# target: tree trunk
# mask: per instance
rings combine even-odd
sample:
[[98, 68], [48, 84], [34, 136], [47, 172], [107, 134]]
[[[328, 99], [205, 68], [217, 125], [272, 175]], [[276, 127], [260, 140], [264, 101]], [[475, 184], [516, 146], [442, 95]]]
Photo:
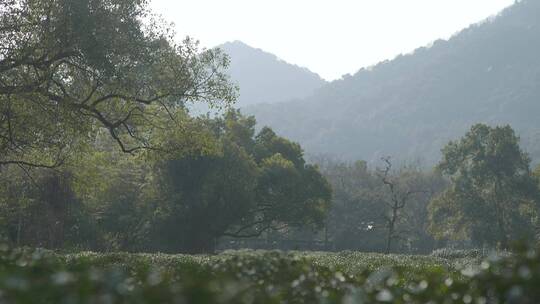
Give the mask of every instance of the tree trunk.
[[324, 236], [324, 245], [325, 251], [328, 251], [328, 221], [325, 221]]
[[391, 250], [391, 246], [392, 240], [394, 237], [395, 227], [395, 223], [397, 219], [397, 206], [392, 207], [392, 216], [388, 224], [388, 230], [386, 246], [385, 253], [389, 254]]
[[500, 234], [500, 245], [502, 249], [508, 249], [509, 243], [508, 237], [505, 225], [504, 216], [504, 207], [503, 205], [505, 200], [503, 199], [502, 190], [502, 185], [499, 176], [495, 184], [495, 197], [494, 199], [496, 215], [497, 219], [496, 219]]
[[17, 227], [16, 240], [16, 246], [19, 247], [20, 247], [21, 232], [22, 228], [22, 211], [21, 213], [20, 208], [19, 206], [18, 219]]

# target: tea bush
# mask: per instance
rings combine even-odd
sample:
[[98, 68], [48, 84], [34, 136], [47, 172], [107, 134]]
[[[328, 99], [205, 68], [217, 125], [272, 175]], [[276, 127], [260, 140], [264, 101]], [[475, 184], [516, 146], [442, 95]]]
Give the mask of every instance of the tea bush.
[[260, 251], [245, 251], [227, 252], [217, 255], [180, 255], [116, 253], [104, 254], [85, 252], [74, 254], [61, 254], [35, 249], [15, 249], [0, 247], [0, 303], [232, 303], [478, 303], [540, 303], [540, 258], [537, 250], [522, 248], [511, 255], [489, 257], [459, 270], [453, 260], [440, 257], [424, 256], [387, 255], [351, 252], [331, 253]]

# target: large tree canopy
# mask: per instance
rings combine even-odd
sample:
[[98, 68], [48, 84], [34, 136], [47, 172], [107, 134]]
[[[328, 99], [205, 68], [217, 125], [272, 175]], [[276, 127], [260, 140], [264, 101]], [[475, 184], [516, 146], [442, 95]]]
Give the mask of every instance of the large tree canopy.
[[331, 199], [331, 189], [325, 178], [319, 173], [318, 168], [305, 162], [302, 149], [299, 145], [277, 135], [270, 128], [264, 128], [255, 136], [255, 121], [253, 117], [245, 117], [234, 111], [228, 113], [222, 118], [217, 118], [206, 121], [208, 129], [212, 130], [216, 151], [201, 155], [191, 154], [158, 161], [156, 165], [155, 179], [156, 187], [155, 199], [157, 208], [154, 214], [155, 231], [152, 239], [156, 241], [158, 250], [176, 252], [180, 251], [195, 252], [211, 251], [217, 238], [225, 236], [246, 238], [259, 236], [270, 230], [281, 230], [293, 227], [306, 227], [321, 228]]
[[445, 174], [451, 178], [451, 186], [437, 198], [432, 201], [430, 206], [431, 230], [436, 237], [470, 240], [479, 245], [487, 244], [507, 247], [511, 239], [532, 238], [538, 225], [538, 216], [539, 200], [537, 182], [530, 169], [530, 159], [519, 147], [519, 139], [510, 126], [492, 127], [477, 123], [460, 141], [450, 142], [443, 150], [443, 158], [438, 167]]
[[[50, 248], [65, 248], [73, 246], [96, 250], [164, 251], [171, 252], [209, 252], [215, 248], [216, 240], [222, 237], [256, 237], [267, 233], [285, 232], [302, 228], [316, 231], [322, 227], [331, 201], [331, 187], [315, 166], [306, 164], [301, 147], [275, 134], [271, 129], [265, 128], [255, 135], [255, 119], [233, 111], [222, 117], [184, 117], [187, 137], [170, 136], [165, 143], [177, 153], [157, 152], [126, 154], [117, 149], [113, 138], [101, 133], [92, 148], [73, 156], [69, 163], [55, 170], [36, 168], [27, 172], [16, 166], [7, 166], [0, 176], [0, 232], [5, 231], [9, 240], [18, 245], [44, 246]], [[175, 140], [183, 141], [181, 145], [176, 145]]]
[[176, 111], [186, 102], [203, 100], [212, 104], [234, 101], [236, 89], [230, 85], [223, 70], [228, 64], [228, 58], [217, 50], [199, 51], [196, 43], [188, 39], [179, 45], [173, 42], [173, 33], [150, 14], [145, 0], [3, 0], [0, 4], [0, 165], [13, 164], [51, 167], [61, 163], [69, 151], [92, 138], [98, 129], [105, 129], [125, 153], [144, 148], [160, 149], [153, 136], [177, 123]]

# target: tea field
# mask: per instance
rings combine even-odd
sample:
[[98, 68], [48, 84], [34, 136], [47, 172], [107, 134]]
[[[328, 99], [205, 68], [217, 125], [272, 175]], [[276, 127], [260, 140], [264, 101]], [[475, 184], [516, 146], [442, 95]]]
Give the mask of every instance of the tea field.
[[215, 255], [182, 255], [79, 252], [74, 254], [62, 254], [33, 249], [13, 249], [4, 246], [0, 255], [0, 303], [346, 303], [540, 303], [540, 258], [536, 249], [521, 249], [512, 254], [482, 256], [479, 252], [440, 251], [428, 256], [392, 255], [352, 252], [330, 253], [315, 252], [231, 251]]

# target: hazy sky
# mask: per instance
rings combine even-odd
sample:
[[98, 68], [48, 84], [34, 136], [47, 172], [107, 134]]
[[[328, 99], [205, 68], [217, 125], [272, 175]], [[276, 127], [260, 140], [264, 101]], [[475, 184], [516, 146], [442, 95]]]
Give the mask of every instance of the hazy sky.
[[199, 40], [204, 47], [211, 47], [233, 40], [240, 40], [250, 45], [275, 54], [286, 61], [306, 67], [329, 80], [339, 78], [344, 74], [356, 72], [359, 68], [369, 66], [383, 60], [392, 58], [401, 53], [407, 53], [418, 47], [423, 46], [439, 38], [448, 38], [457, 31], [497, 13], [514, 2], [514, 0], [226, 0], [153, 0], [154, 11], [160, 14], [167, 20], [175, 23], [177, 32], [180, 37], [188, 35]]

